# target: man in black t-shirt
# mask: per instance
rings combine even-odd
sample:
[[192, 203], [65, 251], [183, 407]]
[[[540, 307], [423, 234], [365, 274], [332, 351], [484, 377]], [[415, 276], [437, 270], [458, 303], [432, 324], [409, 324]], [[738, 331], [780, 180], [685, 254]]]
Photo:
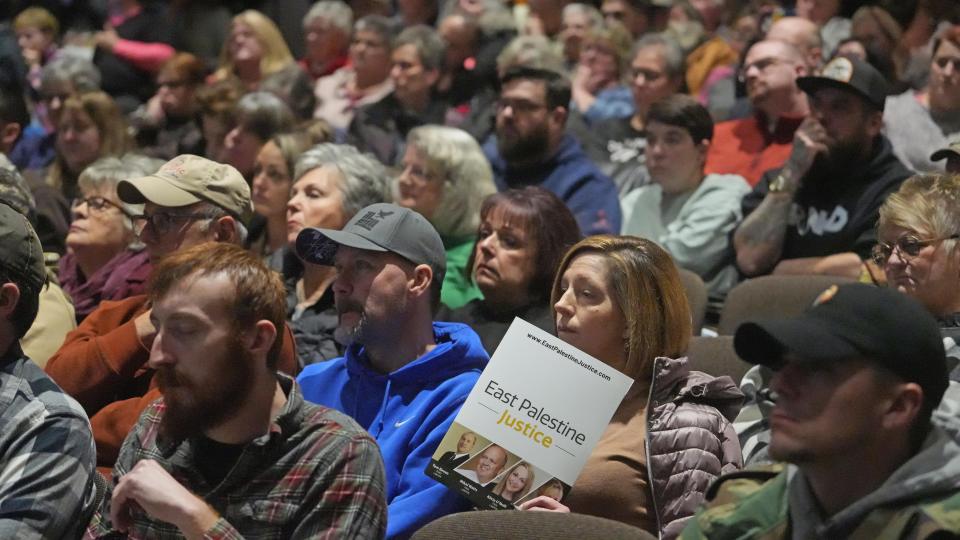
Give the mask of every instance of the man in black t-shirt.
[[883, 109], [887, 86], [886, 81], [873, 67], [858, 60], [839, 57], [827, 64], [820, 76], [799, 78], [797, 84], [809, 95], [811, 113], [796, 131], [792, 152], [784, 167], [766, 172], [753, 191], [743, 201], [744, 220], [733, 236], [738, 268], [747, 276], [766, 274], [825, 274], [855, 277], [860, 276], [863, 261], [876, 241], [874, 226], [877, 220], [879, 207], [910, 173], [893, 154], [890, 143], [881, 133]]

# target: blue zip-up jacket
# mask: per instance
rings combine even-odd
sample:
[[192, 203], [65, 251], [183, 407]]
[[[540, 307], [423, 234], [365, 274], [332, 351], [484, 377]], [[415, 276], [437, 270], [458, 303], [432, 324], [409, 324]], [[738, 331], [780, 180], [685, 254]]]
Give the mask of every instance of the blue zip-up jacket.
[[390, 374], [377, 373], [369, 367], [363, 347], [357, 344], [348, 347], [344, 357], [306, 366], [297, 379], [307, 400], [339, 410], [351, 416], [375, 438], [380, 447], [386, 470], [388, 513], [387, 538], [405, 538], [430, 521], [448, 514], [469, 509], [467, 500], [426, 475], [424, 471], [489, 359], [476, 333], [464, 324], [435, 322], [433, 326], [436, 348]]
[[532, 166], [520, 168], [509, 167], [499, 154], [496, 137], [492, 135], [482, 149], [490, 162], [498, 189], [519, 188], [529, 185], [538, 185], [552, 192], [566, 204], [575, 217], [584, 235], [607, 234], [619, 234], [621, 226], [621, 211], [617, 187], [610, 178], [603, 174], [587, 156], [573, 136], [565, 133], [555, 154], [545, 162]]

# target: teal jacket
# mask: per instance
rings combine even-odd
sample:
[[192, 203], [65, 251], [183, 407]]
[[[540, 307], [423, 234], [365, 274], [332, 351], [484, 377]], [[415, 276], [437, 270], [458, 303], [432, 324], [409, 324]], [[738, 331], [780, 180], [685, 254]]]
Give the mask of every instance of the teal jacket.
[[817, 511], [803, 474], [795, 466], [775, 465], [749, 469], [720, 478], [707, 494], [709, 501], [689, 523], [680, 537], [684, 539], [748, 539], [755, 540], [796, 539], [813, 540], [842, 538], [870, 540], [953, 538], [960, 534], [960, 447], [957, 443], [957, 435], [960, 431], [960, 420], [937, 415], [934, 419], [935, 427], [919, 452], [899, 468], [878, 489], [831, 517], [824, 519]]

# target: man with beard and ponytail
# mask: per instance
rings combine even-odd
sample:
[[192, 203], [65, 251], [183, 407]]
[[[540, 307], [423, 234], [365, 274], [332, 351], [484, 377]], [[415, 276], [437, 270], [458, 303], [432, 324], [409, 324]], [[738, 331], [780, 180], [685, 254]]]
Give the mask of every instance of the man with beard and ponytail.
[[[80, 403], [90, 417], [96, 444], [98, 468], [108, 471], [114, 464], [122, 442], [146, 407], [160, 396], [153, 370], [147, 362], [156, 331], [151, 321], [151, 303], [147, 295], [136, 295], [120, 301], [104, 301], [73, 331], [68, 334], [59, 350], [48, 361], [44, 369], [63, 389]], [[181, 155], [166, 163], [154, 175], [121, 181], [117, 188], [119, 198], [128, 204], [144, 204], [144, 215], [133, 217], [135, 230], [154, 264], [172, 253], [206, 242], [219, 242], [242, 245], [246, 234], [243, 224], [251, 215], [250, 189], [242, 176], [235, 168], [193, 155]], [[290, 328], [282, 328], [283, 345], [278, 368], [292, 375], [296, 375], [297, 361]]]
[[362, 208], [341, 230], [306, 228], [298, 235], [295, 251], [307, 263], [334, 266], [338, 274], [332, 286], [340, 319], [334, 337], [347, 348], [344, 357], [307, 366], [298, 378], [307, 400], [345, 412], [373, 435], [380, 447], [386, 468], [388, 515], [387, 538], [405, 538], [430, 521], [447, 514], [468, 509], [466, 499], [426, 476], [424, 471], [489, 359], [476, 333], [464, 324], [432, 322], [440, 303], [441, 286], [447, 265], [442, 239], [430, 223], [418, 212], [391, 204], [379, 203]]
[[152, 307], [149, 317], [155, 330], [148, 361], [164, 397], [148, 406], [126, 439], [113, 471], [113, 487], [88, 527], [87, 538], [112, 538], [119, 533], [134, 538], [382, 538], [386, 523], [383, 465], [374, 440], [350, 418], [337, 411], [305, 402], [294, 379], [277, 371], [286, 310], [285, 289], [278, 276], [256, 256], [233, 244], [209, 243], [182, 250], [164, 259], [155, 269], [148, 291]]
[[744, 275], [779, 274], [822, 274], [858, 277], [865, 271], [864, 263], [876, 241], [875, 226], [880, 205], [911, 173], [894, 155], [890, 142], [881, 134], [883, 110], [888, 84], [875, 68], [859, 60], [837, 57], [825, 66], [820, 76], [799, 77], [796, 84], [808, 95], [810, 113], [795, 132], [792, 151], [784, 167], [766, 172], [754, 189], [743, 201], [744, 220], [734, 234], [737, 265]]
[[568, 206], [586, 235], [618, 233], [622, 224], [617, 186], [592, 163], [574, 137], [565, 133], [571, 95], [570, 81], [560, 74], [549, 70], [519, 66], [509, 69], [501, 78], [501, 93], [496, 108], [496, 137], [492, 137], [484, 146], [484, 152], [492, 166], [496, 183], [500, 190], [531, 185], [538, 185], [554, 193]]

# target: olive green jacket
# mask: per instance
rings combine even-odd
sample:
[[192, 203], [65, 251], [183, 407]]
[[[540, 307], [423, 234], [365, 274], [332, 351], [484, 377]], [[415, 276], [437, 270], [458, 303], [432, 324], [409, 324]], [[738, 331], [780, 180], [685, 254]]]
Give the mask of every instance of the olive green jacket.
[[714, 540], [749, 539], [753, 540], [808, 539], [894, 540], [909, 539], [960, 538], [960, 446], [956, 441], [957, 420], [937, 418], [937, 425], [919, 452], [896, 471], [878, 489], [825, 520], [818, 513], [803, 475], [795, 466], [773, 465], [745, 470], [720, 478], [707, 494], [708, 502], [690, 522], [681, 535], [684, 540], [707, 538]]

